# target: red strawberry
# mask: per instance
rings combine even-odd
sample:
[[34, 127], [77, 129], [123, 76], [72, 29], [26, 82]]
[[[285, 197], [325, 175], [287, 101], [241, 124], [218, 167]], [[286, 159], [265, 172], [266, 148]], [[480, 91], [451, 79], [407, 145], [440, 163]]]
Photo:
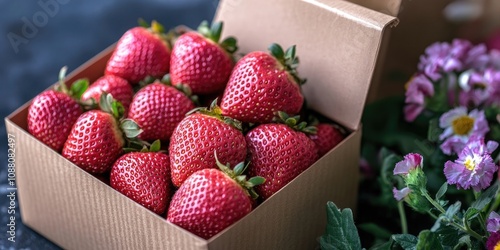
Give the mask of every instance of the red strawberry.
[[316, 126], [317, 130], [316, 134], [310, 134], [309, 137], [316, 145], [318, 152], [319, 157], [324, 155], [333, 148], [344, 139], [344, 135], [339, 129], [332, 125], [324, 123], [321, 123]]
[[177, 124], [185, 117], [186, 113], [195, 108], [194, 103], [183, 93], [172, 86], [168, 86], [160, 82], [156, 82], [146, 86], [136, 93], [130, 106], [128, 117], [136, 121], [143, 131], [139, 137], [143, 140], [169, 140]]
[[57, 90], [47, 90], [36, 96], [33, 100], [29, 108], [27, 117], [28, 131], [36, 138], [56, 151], [60, 152], [67, 138], [74, 123], [83, 112], [83, 110], [78, 100], [83, 92], [88, 86], [88, 82], [81, 80], [75, 82], [69, 91], [64, 80], [67, 67], [62, 67], [59, 77], [59, 83], [56, 87]]
[[247, 153], [247, 149], [245, 139], [239, 127], [238, 122], [221, 116], [220, 110], [214, 103], [210, 110], [204, 108], [200, 108], [198, 113], [191, 114], [182, 120], [175, 129], [171, 137], [169, 150], [172, 181], [175, 186], [179, 187], [190, 175], [198, 170], [208, 168], [214, 168], [214, 151], [219, 152], [219, 159], [224, 163], [228, 163], [234, 165], [245, 160]]
[[[304, 133], [294, 129], [301, 129], [304, 131], [309, 131], [310, 127], [305, 128], [305, 123], [301, 123], [293, 128], [286, 124], [271, 123], [259, 125], [247, 133], [246, 139], [249, 150], [250, 161], [249, 172], [249, 176], [263, 176], [267, 181], [262, 185], [256, 187], [257, 192], [265, 199], [268, 198], [313, 164], [318, 158], [317, 150], [313, 141]], [[296, 124], [296, 117], [287, 119], [287, 123], [291, 125]], [[293, 123], [290, 119], [294, 119]]]
[[221, 22], [214, 23], [211, 29], [208, 26], [206, 21], [200, 25], [197, 32], [189, 32], [182, 35], [177, 39], [172, 50], [170, 65], [170, 73], [173, 85], [182, 83], [188, 85], [194, 94], [209, 94], [222, 92], [225, 87], [234, 64], [232, 54], [237, 50], [236, 39], [232, 37], [227, 38], [219, 44], [220, 37], [223, 26]]
[[283, 111], [292, 115], [297, 114], [301, 109], [304, 99], [301, 93], [299, 84], [303, 84], [305, 80], [300, 79], [297, 74], [298, 59], [295, 55], [295, 46], [290, 47], [285, 53], [281, 47], [276, 44], [272, 44], [269, 48], [272, 55], [262, 52], [252, 52], [240, 59], [234, 68], [227, 85], [221, 103], [221, 108], [224, 115], [237, 119], [243, 122], [256, 123], [264, 123], [271, 122], [274, 116], [276, 111]]
[[128, 119], [118, 121], [122, 114], [118, 114], [117, 102], [110, 102], [111, 95], [103, 95], [100, 101], [100, 105], [103, 110], [91, 110], [82, 114], [75, 123], [65, 144], [62, 151], [63, 156], [81, 168], [90, 173], [102, 173], [108, 171], [116, 160], [123, 152], [123, 148], [126, 142], [124, 134], [129, 138], [135, 137], [141, 132], [136, 123]]
[[132, 99], [134, 93], [132, 87], [126, 80], [117, 76], [110, 75], [106, 75], [101, 77], [94, 82], [90, 86], [83, 94], [81, 98], [84, 101], [90, 100], [92, 98], [98, 103], [103, 93], [108, 93], [112, 95], [114, 99], [120, 102], [127, 111]]
[[[221, 170], [212, 168], [199, 170], [188, 178], [174, 195], [170, 204], [167, 215], [167, 220], [203, 238], [208, 239], [223, 230], [251, 212], [252, 208], [252, 199], [257, 197], [251, 187], [263, 183], [264, 179], [260, 177], [255, 177], [247, 181], [245, 177], [241, 175], [245, 168], [242, 162], [232, 172], [227, 165], [226, 167], [217, 161], [217, 164]], [[215, 161], [213, 164], [216, 167]]]
[[170, 48], [163, 33], [163, 27], [154, 21], [151, 28], [137, 27], [131, 29], [124, 33], [118, 42], [114, 51], [107, 64], [105, 71], [106, 74], [118, 76], [128, 81], [132, 84], [136, 84], [147, 76], [152, 76], [160, 79], [164, 74], [168, 73], [170, 64]]
[[160, 146], [158, 142], [157, 148], [147, 152], [130, 152], [120, 157], [114, 164], [111, 170], [110, 179], [111, 187], [145, 207], [158, 214], [163, 214], [167, 208], [170, 192], [170, 179], [169, 158], [166, 154], [158, 152]]

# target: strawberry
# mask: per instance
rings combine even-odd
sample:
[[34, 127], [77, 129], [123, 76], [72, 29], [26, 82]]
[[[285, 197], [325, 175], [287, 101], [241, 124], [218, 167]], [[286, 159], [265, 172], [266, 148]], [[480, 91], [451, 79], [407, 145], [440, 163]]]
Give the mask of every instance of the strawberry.
[[170, 179], [169, 158], [166, 154], [159, 152], [160, 146], [159, 140], [152, 145], [150, 150], [146, 150], [139, 152], [130, 152], [120, 157], [114, 164], [111, 170], [110, 177], [110, 181], [111, 187], [138, 203], [157, 214], [163, 214], [167, 208], [170, 192]]
[[118, 42], [114, 51], [106, 65], [105, 74], [118, 76], [126, 80], [131, 84], [135, 84], [142, 80], [148, 76], [159, 78], [168, 73], [170, 64], [170, 48], [166, 36], [163, 34], [164, 28], [158, 23], [153, 20], [151, 28], [141, 27], [135, 27], [125, 32]]
[[205, 20], [200, 26], [197, 32], [189, 32], [185, 33], [178, 38], [173, 46], [170, 63], [170, 71], [172, 82], [175, 85], [182, 83], [188, 85], [194, 94], [210, 94], [224, 91], [225, 87], [234, 64], [232, 54], [237, 50], [236, 39], [230, 36], [220, 43], [219, 42], [223, 25], [220, 21], [215, 23], [209, 29], [208, 24]]
[[34, 98], [29, 108], [27, 117], [28, 131], [36, 138], [56, 151], [61, 151], [73, 125], [81, 114], [83, 113], [83, 109], [78, 100], [88, 86], [88, 82], [84, 80], [79, 80], [74, 83], [70, 89], [68, 89], [64, 80], [67, 68], [63, 67], [60, 72], [59, 77], [59, 82], [55, 87], [55, 89], [47, 90], [41, 93]]
[[169, 140], [177, 124], [185, 117], [186, 113], [195, 108], [194, 103], [185, 94], [173, 87], [165, 85], [158, 81], [146, 86], [137, 92], [132, 101], [128, 115], [128, 117], [136, 121], [143, 130], [139, 138], [143, 140]]
[[132, 87], [126, 80], [117, 76], [110, 75], [106, 75], [101, 77], [91, 84], [87, 90], [83, 94], [81, 98], [84, 102], [91, 99], [98, 103], [103, 93], [108, 93], [112, 95], [114, 99], [120, 102], [127, 111], [132, 99], [134, 93]]
[[224, 115], [237, 119], [243, 122], [256, 123], [264, 123], [271, 122], [274, 116], [276, 111], [282, 111], [295, 116], [301, 109], [304, 99], [299, 86], [306, 81], [299, 78], [296, 70], [299, 61], [295, 54], [295, 46], [290, 47], [285, 53], [278, 44], [272, 44], [269, 48], [271, 55], [261, 51], [251, 52], [238, 61], [233, 70], [223, 95], [221, 102], [221, 108]]
[[122, 117], [123, 107], [108, 94], [101, 97], [100, 104], [102, 110], [91, 110], [84, 113], [79, 117], [72, 128], [69, 136], [63, 147], [62, 154], [63, 156], [87, 172], [94, 174], [101, 173], [108, 171], [116, 160], [123, 152], [123, 148], [126, 144], [125, 137], [130, 138], [134, 138], [141, 132], [137, 125], [134, 121], [127, 119], [121, 121], [117, 120]]
[[297, 117], [287, 117], [280, 112], [280, 116], [283, 117], [286, 124], [274, 123], [262, 124], [257, 126], [247, 133], [246, 138], [249, 151], [249, 176], [263, 176], [267, 181], [262, 185], [256, 187], [256, 190], [263, 199], [268, 198], [313, 164], [318, 158], [317, 150], [314, 143], [304, 132], [313, 132], [314, 127], [306, 127], [305, 121], [296, 125]]
[[180, 122], [172, 134], [169, 148], [171, 173], [173, 184], [178, 187], [193, 173], [201, 169], [210, 168], [214, 168], [214, 151], [218, 151], [221, 162], [234, 165], [245, 160], [247, 153], [246, 143], [239, 122], [222, 116], [215, 100], [209, 109], [205, 108], [200, 108], [191, 113]]
[[252, 199], [258, 197], [252, 188], [257, 185], [262, 184], [265, 180], [261, 177], [254, 177], [247, 181], [245, 177], [241, 175], [245, 169], [244, 163], [240, 163], [231, 170], [228, 165], [223, 165], [217, 159], [216, 164], [214, 159], [213, 165], [217, 166], [221, 169], [203, 169], [196, 172], [187, 179], [173, 196], [167, 214], [167, 220], [203, 238], [208, 239], [223, 230], [251, 212], [252, 208]]
[[316, 134], [310, 134], [309, 137], [315, 144], [318, 151], [319, 158], [324, 155], [338, 144], [344, 139], [344, 134], [340, 130], [340, 129], [330, 124], [325, 123], [321, 123], [316, 126], [317, 130]]

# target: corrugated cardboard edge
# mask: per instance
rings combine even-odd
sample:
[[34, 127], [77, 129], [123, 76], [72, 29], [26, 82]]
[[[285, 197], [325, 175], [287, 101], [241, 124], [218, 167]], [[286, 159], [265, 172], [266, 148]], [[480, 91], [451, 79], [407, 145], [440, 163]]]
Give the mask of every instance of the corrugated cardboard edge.
[[[310, 107], [331, 119], [352, 130], [358, 130], [362, 113], [386, 28], [396, 21], [395, 17], [374, 11], [349, 2], [337, 0], [311, 0], [299, 1], [281, 0], [269, 1], [265, 0], [239, 1], [235, 2], [227, 0], [223, 0], [221, 5], [216, 15], [216, 20], [224, 21], [223, 37], [228, 36], [237, 36], [239, 46], [242, 53], [258, 50], [265, 51], [270, 43], [276, 42], [286, 47], [296, 44], [301, 63], [298, 69], [301, 76], [309, 80], [302, 88]], [[322, 37], [312, 42], [311, 37]], [[289, 36], [296, 33], [294, 37]]]

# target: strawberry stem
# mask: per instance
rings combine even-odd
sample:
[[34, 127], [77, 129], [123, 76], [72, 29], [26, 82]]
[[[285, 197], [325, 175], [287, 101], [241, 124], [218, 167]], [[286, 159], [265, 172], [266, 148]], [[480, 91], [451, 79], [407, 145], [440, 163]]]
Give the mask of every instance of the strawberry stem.
[[280, 45], [276, 43], [272, 43], [268, 48], [272, 56], [276, 58], [276, 59], [294, 79], [298, 85], [302, 85], [308, 80], [304, 78], [299, 77], [297, 69], [299, 65], [299, 59], [296, 55], [296, 45], [293, 45], [285, 51], [283, 49]]
[[308, 123], [304, 121], [300, 122], [300, 116], [298, 115], [292, 117], [287, 114], [287, 113], [282, 111], [278, 111], [273, 119], [274, 122], [280, 123], [284, 124], [297, 131], [299, 131], [308, 134], [316, 134], [317, 130], [317, 126], [308, 126]]
[[214, 154], [216, 161], [216, 163], [220, 170], [223, 172], [229, 177], [239, 184], [252, 199], [257, 199], [259, 195], [255, 191], [252, 187], [263, 184], [265, 182], [265, 178], [258, 176], [253, 177], [248, 180], [246, 179], [246, 175], [243, 175], [243, 171], [244, 172], [250, 163], [246, 164], [243, 162], [241, 162], [236, 165], [232, 171], [228, 163], [225, 165], [220, 162], [217, 156], [216, 150]]
[[218, 98], [214, 99], [216, 100], [213, 100], [209, 108], [205, 107], [198, 107], [194, 109], [193, 109], [186, 113], [186, 116], [190, 115], [194, 113], [199, 113], [213, 117], [218, 119], [224, 122], [225, 123], [230, 125], [241, 131], [242, 131], [242, 122], [233, 118], [227, 117], [223, 115], [222, 116], [222, 111], [220, 107], [217, 104]]
[[232, 55], [232, 54], [238, 50], [237, 42], [236, 38], [232, 37], [233, 36], [228, 37], [221, 42], [219, 43], [221, 36], [223, 28], [223, 22], [214, 22], [210, 28], [209, 24], [206, 20], [202, 22], [198, 28], [198, 33], [199, 33], [208, 39], [219, 45], [221, 47], [227, 52]]

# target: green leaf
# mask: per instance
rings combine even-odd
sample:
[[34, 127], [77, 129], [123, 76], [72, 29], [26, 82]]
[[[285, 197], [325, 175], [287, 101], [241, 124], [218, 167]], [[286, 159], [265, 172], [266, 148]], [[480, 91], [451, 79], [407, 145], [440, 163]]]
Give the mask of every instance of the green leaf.
[[150, 26], [151, 25], [144, 20], [145, 19], [139, 18], [138, 20], [138, 24], [140, 27], [149, 28]]
[[139, 125], [134, 121], [130, 119], [124, 119], [121, 123], [121, 128], [122, 130], [125, 134], [127, 138], [133, 138], [137, 137], [141, 132], [142, 134], [142, 129], [140, 129]]
[[442, 245], [444, 249], [449, 249], [453, 248], [456, 244], [458, 244], [460, 238], [464, 233], [451, 226], [447, 225], [442, 225], [439, 229], [435, 231], [439, 236]]
[[429, 122], [429, 126], [428, 130], [427, 139], [431, 142], [437, 142], [439, 141], [439, 137], [443, 131], [444, 130], [439, 127], [439, 119], [438, 118], [432, 119]]
[[358, 232], [355, 226], [351, 209], [347, 208], [341, 211], [337, 207], [333, 202], [327, 202], [327, 225], [325, 233], [320, 239], [321, 249], [352, 250], [357, 250], [361, 249], [361, 244]]
[[265, 178], [264, 178], [260, 176], [253, 176], [255, 177], [251, 177], [248, 181], [250, 183], [254, 186], [260, 185], [264, 183], [265, 183]]
[[480, 195], [477, 199], [477, 200], [472, 203], [471, 206], [472, 207], [478, 210], [483, 210], [492, 200], [497, 194], [499, 190], [498, 189], [498, 183], [495, 183], [495, 184], [491, 186]]
[[210, 38], [216, 43], [218, 43], [219, 42], [223, 27], [223, 23], [221, 22], [213, 22], [211, 28], [211, 36]]
[[149, 151], [152, 152], [156, 152], [160, 151], [161, 147], [161, 142], [158, 138], [158, 140], [156, 140], [151, 144], [150, 149]]
[[461, 247], [466, 246], [467, 246], [468, 249], [472, 249], [471, 238], [470, 240], [470, 235], [463, 235], [458, 241], [458, 242], [453, 249], [455, 250], [464, 249]]
[[435, 195], [436, 200], [438, 200], [446, 193], [448, 186], [446, 182], [445, 181], [436, 194], [436, 197]]
[[453, 218], [460, 210], [461, 206], [461, 202], [459, 201], [458, 201], [453, 204], [449, 206], [444, 215], [444, 216], [450, 220], [453, 220]]
[[439, 235], [428, 230], [424, 230], [422, 231], [421, 231], [418, 237], [418, 242], [416, 246], [416, 250], [443, 250], [443, 247], [439, 239]]
[[469, 207], [466, 211], [465, 215], [464, 216], [465, 220], [469, 221], [473, 219], [479, 215], [480, 212], [481, 211], [473, 207]]
[[383, 163], [382, 161], [381, 175], [383, 182], [387, 184], [392, 186], [393, 184], [392, 180], [394, 176], [393, 172], [396, 163], [402, 160], [402, 157], [399, 156], [395, 154], [392, 154], [383, 159]]
[[296, 45], [294, 45], [292, 46], [286, 50], [285, 57], [286, 59], [290, 59], [294, 60], [296, 57], [295, 58], [296, 52]]
[[393, 242], [392, 238], [391, 240], [386, 242], [382, 244], [376, 245], [370, 248], [370, 250], [391, 250], [392, 248]]
[[363, 223], [365, 224], [361, 224], [357, 227], [371, 234], [376, 238], [381, 239], [388, 239], [391, 237], [392, 233], [387, 230], [388, 229], [383, 228], [376, 224], [372, 223]]
[[232, 37], [227, 37], [227, 38], [223, 40], [220, 44], [227, 52], [231, 54], [237, 51], [238, 49], [237, 42], [236, 38]]
[[396, 243], [404, 249], [407, 250], [416, 250], [417, 242], [418, 244], [418, 239], [416, 236], [409, 234], [395, 234], [397, 235], [393, 235], [392, 238]]
[[72, 96], [77, 99], [79, 99], [88, 88], [89, 86], [89, 81], [86, 79], [80, 79], [76, 81], [71, 85], [70, 92], [71, 96]]
[[275, 43], [272, 43], [268, 48], [268, 49], [275, 58], [281, 61], [284, 57], [284, 52], [282, 48], [279, 44]]

